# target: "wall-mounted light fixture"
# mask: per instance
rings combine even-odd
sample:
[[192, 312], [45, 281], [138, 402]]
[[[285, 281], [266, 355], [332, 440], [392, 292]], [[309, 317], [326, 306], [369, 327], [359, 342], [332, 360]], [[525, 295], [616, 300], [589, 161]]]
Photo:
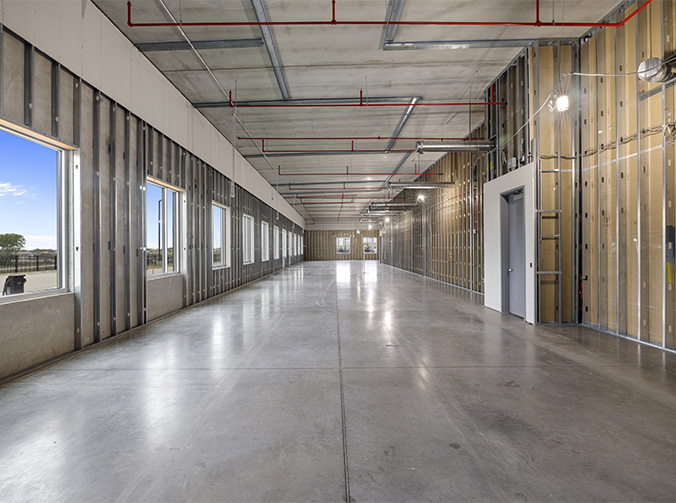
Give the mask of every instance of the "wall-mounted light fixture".
[[567, 111], [570, 105], [570, 101], [569, 96], [562, 91], [557, 91], [552, 93], [551, 97], [548, 103], [548, 107], [550, 112], [556, 111], [561, 113]]

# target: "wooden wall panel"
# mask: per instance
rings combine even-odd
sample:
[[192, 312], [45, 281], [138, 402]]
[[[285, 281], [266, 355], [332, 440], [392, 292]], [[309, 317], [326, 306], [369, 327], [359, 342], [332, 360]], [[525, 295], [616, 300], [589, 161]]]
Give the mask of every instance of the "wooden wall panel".
[[[361, 230], [358, 234], [356, 229], [350, 230], [305, 230], [306, 260], [314, 261], [337, 260], [380, 260], [382, 241], [380, 238], [380, 231], [376, 229], [370, 230]], [[336, 245], [336, 237], [350, 237], [350, 254], [337, 254]], [[377, 238], [378, 247], [376, 254], [365, 254], [363, 248], [363, 237]]]
[[[668, 58], [674, 56], [674, 0], [655, 0], [621, 28], [600, 30], [582, 46], [582, 73], [600, 74], [582, 78], [584, 93], [582, 102], [584, 158], [583, 191], [584, 225], [583, 229], [585, 292], [585, 322], [613, 332], [634, 337], [659, 346], [674, 347], [674, 294], [672, 286], [673, 228], [676, 218], [673, 207], [676, 178], [673, 164], [674, 84], [647, 83], [632, 75], [639, 63], [650, 57]], [[633, 4], [617, 17], [622, 18], [637, 6]]]

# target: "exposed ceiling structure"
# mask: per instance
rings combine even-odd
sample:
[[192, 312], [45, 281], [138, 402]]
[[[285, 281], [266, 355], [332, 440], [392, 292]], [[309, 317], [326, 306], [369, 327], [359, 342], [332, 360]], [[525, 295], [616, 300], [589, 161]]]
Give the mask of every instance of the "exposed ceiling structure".
[[387, 181], [411, 182], [445, 153], [431, 150], [416, 151], [416, 144], [462, 139], [482, 121], [486, 106], [483, 91], [526, 46], [539, 39], [580, 37], [618, 5], [618, 0], [404, 0], [134, 0], [128, 4], [119, 0], [92, 0], [149, 59], [235, 146], [249, 161], [306, 219], [307, 224], [338, 223], [352, 228], [370, 203], [388, 201], [397, 191], [387, 191]]

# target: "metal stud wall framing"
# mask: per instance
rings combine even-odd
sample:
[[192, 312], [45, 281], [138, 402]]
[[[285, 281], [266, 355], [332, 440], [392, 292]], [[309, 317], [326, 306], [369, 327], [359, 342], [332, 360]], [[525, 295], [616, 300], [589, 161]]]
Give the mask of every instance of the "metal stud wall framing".
[[[67, 250], [64, 264], [78, 264], [78, 271], [67, 273], [76, 297], [73, 348], [77, 350], [148, 322], [148, 297], [145, 267], [145, 198], [146, 176], [150, 176], [182, 191], [185, 201], [181, 242], [185, 256], [181, 273], [184, 306], [199, 302], [303, 260], [303, 254], [272, 261], [272, 228], [276, 226], [300, 236], [304, 230], [237, 185], [234, 200], [229, 197], [231, 180], [112, 100], [25, 41], [0, 25], [0, 118], [7, 127], [23, 128], [50, 141], [76, 149], [77, 166], [70, 166], [66, 178], [80, 183], [73, 200], [65, 206], [78, 215], [68, 214], [66, 222], [80, 222], [76, 239], [65, 240], [78, 244]], [[232, 211], [232, 266], [228, 269], [213, 269], [211, 245], [211, 201], [229, 205]], [[241, 217], [243, 212], [255, 217], [255, 263], [243, 265], [241, 250]], [[261, 263], [261, 219], [270, 223], [270, 261]]]
[[[382, 223], [381, 232], [383, 250], [392, 250], [389, 254], [383, 252], [382, 263], [478, 292], [483, 292], [483, 184], [487, 176], [488, 155], [470, 152], [456, 152], [447, 154], [427, 170], [440, 175], [426, 177], [430, 181], [456, 182], [452, 188], [419, 191], [424, 197], [413, 210], [392, 216], [389, 222]], [[417, 202], [419, 192], [414, 190], [404, 190], [401, 195], [408, 202]], [[487, 132], [482, 125], [472, 133], [471, 138], [483, 138]]]
[[[659, 0], [653, 2], [622, 28], [597, 30], [584, 38], [581, 53], [582, 72], [605, 75], [582, 78], [583, 164], [582, 190], [583, 236], [583, 319], [585, 324], [645, 343], [671, 349], [676, 348], [675, 333], [676, 293], [674, 289], [674, 227], [676, 223], [676, 166], [674, 162], [676, 89], [674, 80], [664, 83], [646, 83], [633, 75], [640, 62], [650, 57], [671, 58], [676, 54], [676, 1]], [[638, 1], [626, 5], [626, 12], [636, 8]], [[617, 77], [604, 74], [628, 74]]]

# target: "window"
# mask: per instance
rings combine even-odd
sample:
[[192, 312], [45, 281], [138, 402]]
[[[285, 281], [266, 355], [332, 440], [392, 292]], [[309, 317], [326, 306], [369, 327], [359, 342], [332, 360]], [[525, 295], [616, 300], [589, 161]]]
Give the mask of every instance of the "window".
[[274, 226], [273, 240], [274, 250], [274, 259], [279, 259], [280, 257], [280, 242], [279, 238], [280, 234], [279, 228], [278, 226]]
[[299, 254], [302, 255], [303, 255], [304, 251], [304, 238], [301, 234], [300, 239], [300, 249]]
[[350, 237], [336, 237], [336, 254], [350, 254]]
[[266, 222], [261, 222], [261, 259], [264, 263], [269, 260], [269, 224]]
[[231, 219], [230, 208], [216, 204], [218, 203], [212, 203], [212, 209], [213, 219], [212, 223], [213, 247], [213, 268], [224, 267], [230, 267], [231, 263]]
[[298, 253], [299, 247], [299, 236], [296, 234], [294, 234], [294, 256], [296, 256], [300, 253]]
[[293, 255], [293, 251], [292, 247], [293, 243], [293, 235], [290, 231], [288, 234], [288, 242], [287, 240], [288, 246], [288, 254], [291, 258]]
[[283, 258], [287, 258], [287, 232], [286, 230], [282, 230], [282, 254]]
[[367, 254], [376, 254], [377, 252], [377, 237], [364, 237], [363, 240], [363, 245], [364, 253]]
[[247, 215], [243, 215], [243, 260], [244, 264], [250, 264], [254, 262], [254, 217]]
[[65, 279], [61, 265], [65, 259], [66, 251], [61, 245], [62, 234], [59, 229], [66, 224], [65, 214], [60, 209], [65, 198], [64, 169], [64, 153], [46, 145], [0, 130], [0, 285], [1, 295], [12, 295], [65, 287]]
[[146, 185], [146, 273], [152, 275], [164, 274], [178, 271], [179, 257], [179, 191], [155, 180], [148, 179]]

